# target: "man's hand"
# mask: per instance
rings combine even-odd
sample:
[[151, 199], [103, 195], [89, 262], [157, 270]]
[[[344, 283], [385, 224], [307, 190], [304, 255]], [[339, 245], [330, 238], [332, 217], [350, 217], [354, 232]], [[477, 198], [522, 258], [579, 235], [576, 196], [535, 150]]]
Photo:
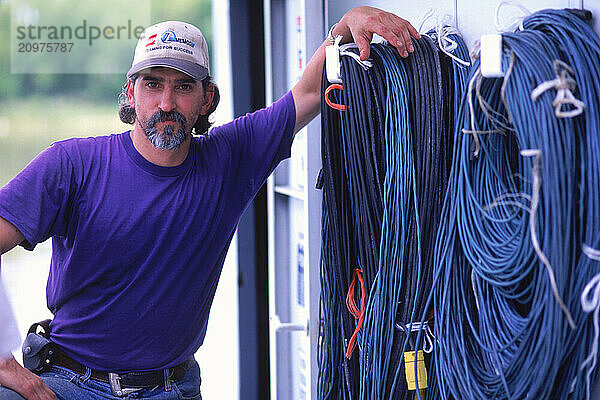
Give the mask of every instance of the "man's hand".
[[370, 54], [370, 43], [375, 32], [388, 41], [392, 46], [396, 47], [401, 57], [407, 57], [414, 49], [411, 40], [411, 36], [417, 39], [421, 37], [416, 29], [407, 21], [391, 13], [378, 9], [366, 6], [361, 6], [348, 11], [339, 22], [332, 33], [334, 37], [338, 35], [343, 35], [342, 44], [353, 41], [359, 48], [361, 60], [366, 60]]
[[[363, 6], [355, 8], [347, 12], [335, 27], [332, 33], [334, 37], [342, 34], [342, 43], [355, 42], [360, 50], [360, 57], [363, 61], [370, 56], [370, 43], [374, 32], [386, 39], [390, 44], [398, 49], [400, 56], [405, 57], [414, 50], [411, 40], [411, 36], [418, 39], [420, 36], [416, 29], [407, 21], [393, 14], [375, 8]], [[301, 78], [292, 90], [296, 111], [296, 121], [294, 133], [298, 131], [314, 118], [319, 112], [322, 67], [325, 60], [325, 47], [330, 44], [329, 40], [325, 40], [309, 61]]]
[[0, 360], [0, 385], [12, 389], [28, 400], [56, 400], [56, 396], [46, 385], [41, 378], [24, 368], [11, 356], [8, 360]]

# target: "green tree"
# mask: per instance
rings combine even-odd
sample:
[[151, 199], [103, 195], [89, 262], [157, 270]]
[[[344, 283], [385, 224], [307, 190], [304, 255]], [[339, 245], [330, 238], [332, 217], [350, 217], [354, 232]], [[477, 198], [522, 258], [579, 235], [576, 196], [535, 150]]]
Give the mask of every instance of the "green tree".
[[[0, 45], [0, 103], [15, 98], [23, 99], [28, 97], [51, 96], [73, 96], [88, 100], [107, 103], [115, 103], [125, 77], [126, 69], [122, 73], [106, 74], [15, 74], [10, 72], [10, 40], [1, 40]], [[156, 0], [151, 0], [151, 23], [167, 20], [180, 20], [192, 23], [202, 30], [211, 50], [212, 36], [212, 0], [180, 0], [176, 2], [167, 2]], [[96, 9], [102, 6], [102, 2], [81, 1], [76, 3], [78, 7], [71, 7], [75, 3], [68, 1], [64, 2], [49, 0], [56, 4], [51, 7], [45, 7], [43, 12], [50, 13], [56, 18], [62, 17], [69, 21], [81, 21]], [[76, 61], [81, 70], [87, 70], [86, 66], [101, 62], [110, 62], [110, 60], [127, 60], [127, 66], [133, 57], [133, 44], [131, 48], [117, 48], [103, 50], [102, 55], [92, 50]], [[0, 37], [11, 38], [11, 6], [28, 4], [28, 0], [0, 0]], [[51, 58], [50, 62], [61, 62], [59, 57]], [[106, 19], [106, 24], [111, 24], [110, 19]]]

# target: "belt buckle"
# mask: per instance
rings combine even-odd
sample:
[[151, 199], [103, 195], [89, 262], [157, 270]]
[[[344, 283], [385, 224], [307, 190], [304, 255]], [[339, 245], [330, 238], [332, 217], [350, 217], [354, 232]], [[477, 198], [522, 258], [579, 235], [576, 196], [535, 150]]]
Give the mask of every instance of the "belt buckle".
[[139, 388], [122, 388], [120, 383], [121, 379], [120, 375], [115, 373], [108, 373], [109, 380], [111, 388], [114, 394], [119, 397], [122, 397], [140, 390]]

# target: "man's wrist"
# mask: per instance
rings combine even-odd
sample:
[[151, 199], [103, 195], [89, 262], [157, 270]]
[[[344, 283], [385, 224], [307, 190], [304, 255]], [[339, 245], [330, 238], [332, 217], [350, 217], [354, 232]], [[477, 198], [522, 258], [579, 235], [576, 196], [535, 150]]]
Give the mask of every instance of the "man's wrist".
[[15, 361], [14, 357], [11, 355], [4, 357], [0, 357], [0, 368], [2, 368], [12, 364], [13, 361]]

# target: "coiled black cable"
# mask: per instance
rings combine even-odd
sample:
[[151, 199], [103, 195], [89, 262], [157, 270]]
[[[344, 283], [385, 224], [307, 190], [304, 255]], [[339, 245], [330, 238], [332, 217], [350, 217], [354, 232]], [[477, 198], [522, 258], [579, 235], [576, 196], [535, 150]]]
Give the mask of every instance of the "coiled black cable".
[[[322, 102], [323, 212], [323, 231], [321, 273], [322, 295], [322, 319], [319, 349], [320, 375], [318, 385], [319, 399], [408, 399], [409, 393], [404, 376], [404, 352], [432, 346], [420, 342], [416, 332], [429, 330], [426, 324], [419, 324], [432, 283], [433, 244], [440, 216], [451, 159], [452, 133], [454, 109], [464, 88], [467, 69], [446, 57], [428, 36], [414, 42], [415, 52], [406, 59], [400, 58], [393, 47], [381, 44], [372, 45], [372, 67], [366, 69], [350, 57], [342, 57], [343, 91], [333, 91], [329, 95], [347, 108], [338, 112]], [[365, 296], [364, 315], [356, 319], [345, 307], [346, 300], [352, 303]], [[465, 45], [456, 34], [452, 36], [460, 45], [453, 52], [464, 59], [468, 57]], [[362, 275], [364, 286], [354, 294], [355, 278]], [[353, 337], [358, 337], [358, 348], [352, 353]], [[323, 94], [328, 87], [324, 73]]]

